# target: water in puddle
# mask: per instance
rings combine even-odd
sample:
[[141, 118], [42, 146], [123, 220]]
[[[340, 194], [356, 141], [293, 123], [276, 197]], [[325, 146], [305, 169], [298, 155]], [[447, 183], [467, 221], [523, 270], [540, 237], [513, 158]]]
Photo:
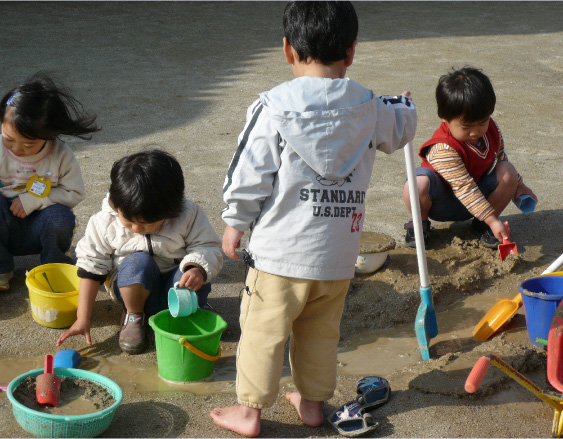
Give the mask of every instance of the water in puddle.
[[[81, 368], [101, 374], [113, 380], [126, 392], [149, 393], [153, 392], [164, 393], [180, 391], [186, 391], [197, 394], [235, 393], [236, 364], [234, 352], [223, 352], [223, 356], [216, 362], [213, 375], [205, 381], [185, 383], [169, 382], [159, 378], [157, 364], [139, 364], [131, 361], [126, 357], [89, 357], [83, 356]], [[376, 375], [385, 376], [404, 368], [422, 361], [416, 338], [413, 322], [389, 329], [373, 331], [365, 334], [359, 334], [341, 343], [338, 355], [339, 373], [343, 375]], [[491, 305], [491, 298], [478, 295], [468, 297], [452, 306], [447, 312], [437, 314], [439, 332], [438, 336], [429, 342], [435, 356], [472, 348], [479, 343], [472, 338], [476, 315], [484, 315]], [[4, 357], [0, 359], [0, 384], [7, 384], [15, 377], [33, 369], [42, 368], [44, 357]], [[290, 377], [285, 376], [281, 383], [290, 381]]]
[[35, 401], [23, 400], [17, 397], [16, 398], [19, 402], [32, 409], [41, 412], [54, 415], [67, 416], [73, 416], [84, 415], [94, 413], [100, 410], [91, 399], [84, 396], [84, 391], [80, 389], [76, 389], [71, 391], [66, 391], [64, 397], [62, 395], [57, 408], [49, 405], [37, 405]]
[[52, 407], [44, 411], [48, 413], [55, 415], [73, 416], [78, 415], [83, 415], [93, 413], [99, 410], [92, 402], [78, 394], [77, 394], [75, 398], [60, 402], [62, 403], [56, 408]]
[[[387, 376], [406, 367], [414, 365], [422, 360], [415, 332], [413, 323], [398, 325], [391, 329], [379, 330], [363, 334], [359, 334], [341, 343], [339, 347], [338, 359], [340, 364], [339, 373], [345, 375], [372, 375]], [[451, 352], [457, 352], [467, 350], [482, 343], [473, 339], [473, 332], [475, 325], [491, 306], [491, 298], [479, 295], [469, 297], [453, 305], [446, 311], [437, 315], [438, 335], [430, 341], [431, 358], [436, 358]]]
[[[150, 393], [154, 392], [165, 393], [183, 390], [198, 394], [207, 394], [234, 391], [234, 383], [236, 371], [235, 359], [234, 355], [224, 355], [216, 362], [214, 374], [205, 381], [185, 383], [180, 383], [165, 381], [158, 376], [158, 369], [156, 364], [152, 365], [138, 364], [131, 361], [124, 357], [113, 357], [107, 358], [99, 357], [91, 358], [83, 356], [80, 368], [98, 373], [111, 379], [117, 383], [124, 392]], [[33, 369], [42, 368], [44, 357], [30, 357], [23, 359], [19, 357], [3, 357], [0, 361], [0, 384], [7, 384], [14, 378]]]

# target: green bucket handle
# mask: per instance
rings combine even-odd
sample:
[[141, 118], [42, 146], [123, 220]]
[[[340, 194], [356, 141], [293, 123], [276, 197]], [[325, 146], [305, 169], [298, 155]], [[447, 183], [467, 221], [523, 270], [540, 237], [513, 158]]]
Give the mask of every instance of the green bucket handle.
[[218, 360], [221, 356], [221, 351], [220, 346], [219, 346], [217, 355], [213, 356], [211, 356], [201, 351], [194, 346], [189, 343], [186, 338], [182, 337], [178, 339], [179, 344], [183, 346], [196, 355], [202, 358], [211, 362], [214, 362]]

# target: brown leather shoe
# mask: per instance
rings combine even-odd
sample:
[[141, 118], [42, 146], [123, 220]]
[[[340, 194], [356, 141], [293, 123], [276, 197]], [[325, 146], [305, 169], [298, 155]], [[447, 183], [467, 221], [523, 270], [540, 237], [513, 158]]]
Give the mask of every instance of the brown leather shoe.
[[119, 345], [122, 351], [132, 355], [141, 353], [145, 346], [145, 318], [144, 313], [128, 313], [124, 311], [122, 315], [121, 328], [119, 339]]

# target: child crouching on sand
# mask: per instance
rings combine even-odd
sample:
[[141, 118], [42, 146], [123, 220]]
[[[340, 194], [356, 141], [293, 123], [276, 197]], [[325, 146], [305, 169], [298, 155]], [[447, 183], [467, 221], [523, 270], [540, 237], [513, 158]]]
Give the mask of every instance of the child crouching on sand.
[[92, 345], [90, 333], [90, 319], [100, 284], [104, 282], [113, 299], [124, 305], [118, 346], [125, 352], [131, 354], [141, 353], [145, 344], [145, 318], [167, 308], [167, 291], [178, 281], [180, 287], [187, 287], [197, 292], [199, 307], [205, 307], [210, 289], [209, 283], [218, 273], [222, 266], [221, 242], [201, 206], [184, 198], [184, 179], [181, 167], [175, 158], [164, 151], [152, 150], [127, 156], [114, 163], [111, 172], [111, 183], [108, 196], [103, 201], [101, 211], [90, 218], [85, 235], [79, 242], [76, 249], [78, 272], [80, 277], [79, 300], [76, 322], [56, 341], [59, 347], [69, 336], [84, 335], [87, 343]]
[[[422, 165], [416, 171], [425, 245], [429, 243], [430, 233], [430, 219], [438, 221], [463, 221], [473, 218], [472, 227], [478, 233], [484, 246], [495, 249], [511, 233], [498, 218], [512, 199], [516, 204], [522, 195], [529, 195], [537, 202], [537, 197], [530, 188], [525, 185], [522, 177], [508, 160], [504, 147], [504, 142], [499, 128], [491, 116], [495, 108], [496, 98], [490, 79], [476, 68], [464, 68], [450, 72], [440, 78], [436, 91], [438, 115], [443, 121], [430, 140], [422, 145], [419, 154], [422, 159]], [[406, 232], [405, 241], [408, 246], [415, 247], [414, 229], [411, 221], [405, 225]], [[411, 211], [408, 182], [404, 186], [403, 197], [407, 210]]]

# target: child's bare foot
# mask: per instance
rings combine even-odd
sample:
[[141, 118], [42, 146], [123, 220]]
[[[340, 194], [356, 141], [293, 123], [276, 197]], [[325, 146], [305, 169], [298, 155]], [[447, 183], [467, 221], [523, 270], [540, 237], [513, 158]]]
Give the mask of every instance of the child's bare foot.
[[260, 431], [260, 419], [261, 411], [262, 410], [241, 405], [222, 408], [216, 408], [211, 411], [210, 414], [216, 425], [233, 431], [247, 437], [255, 437], [259, 435]]
[[323, 413], [324, 402], [320, 401], [311, 401], [303, 398], [299, 392], [286, 392], [286, 399], [294, 405], [297, 410], [300, 417], [305, 424], [312, 427], [317, 427], [323, 424], [324, 420]]

